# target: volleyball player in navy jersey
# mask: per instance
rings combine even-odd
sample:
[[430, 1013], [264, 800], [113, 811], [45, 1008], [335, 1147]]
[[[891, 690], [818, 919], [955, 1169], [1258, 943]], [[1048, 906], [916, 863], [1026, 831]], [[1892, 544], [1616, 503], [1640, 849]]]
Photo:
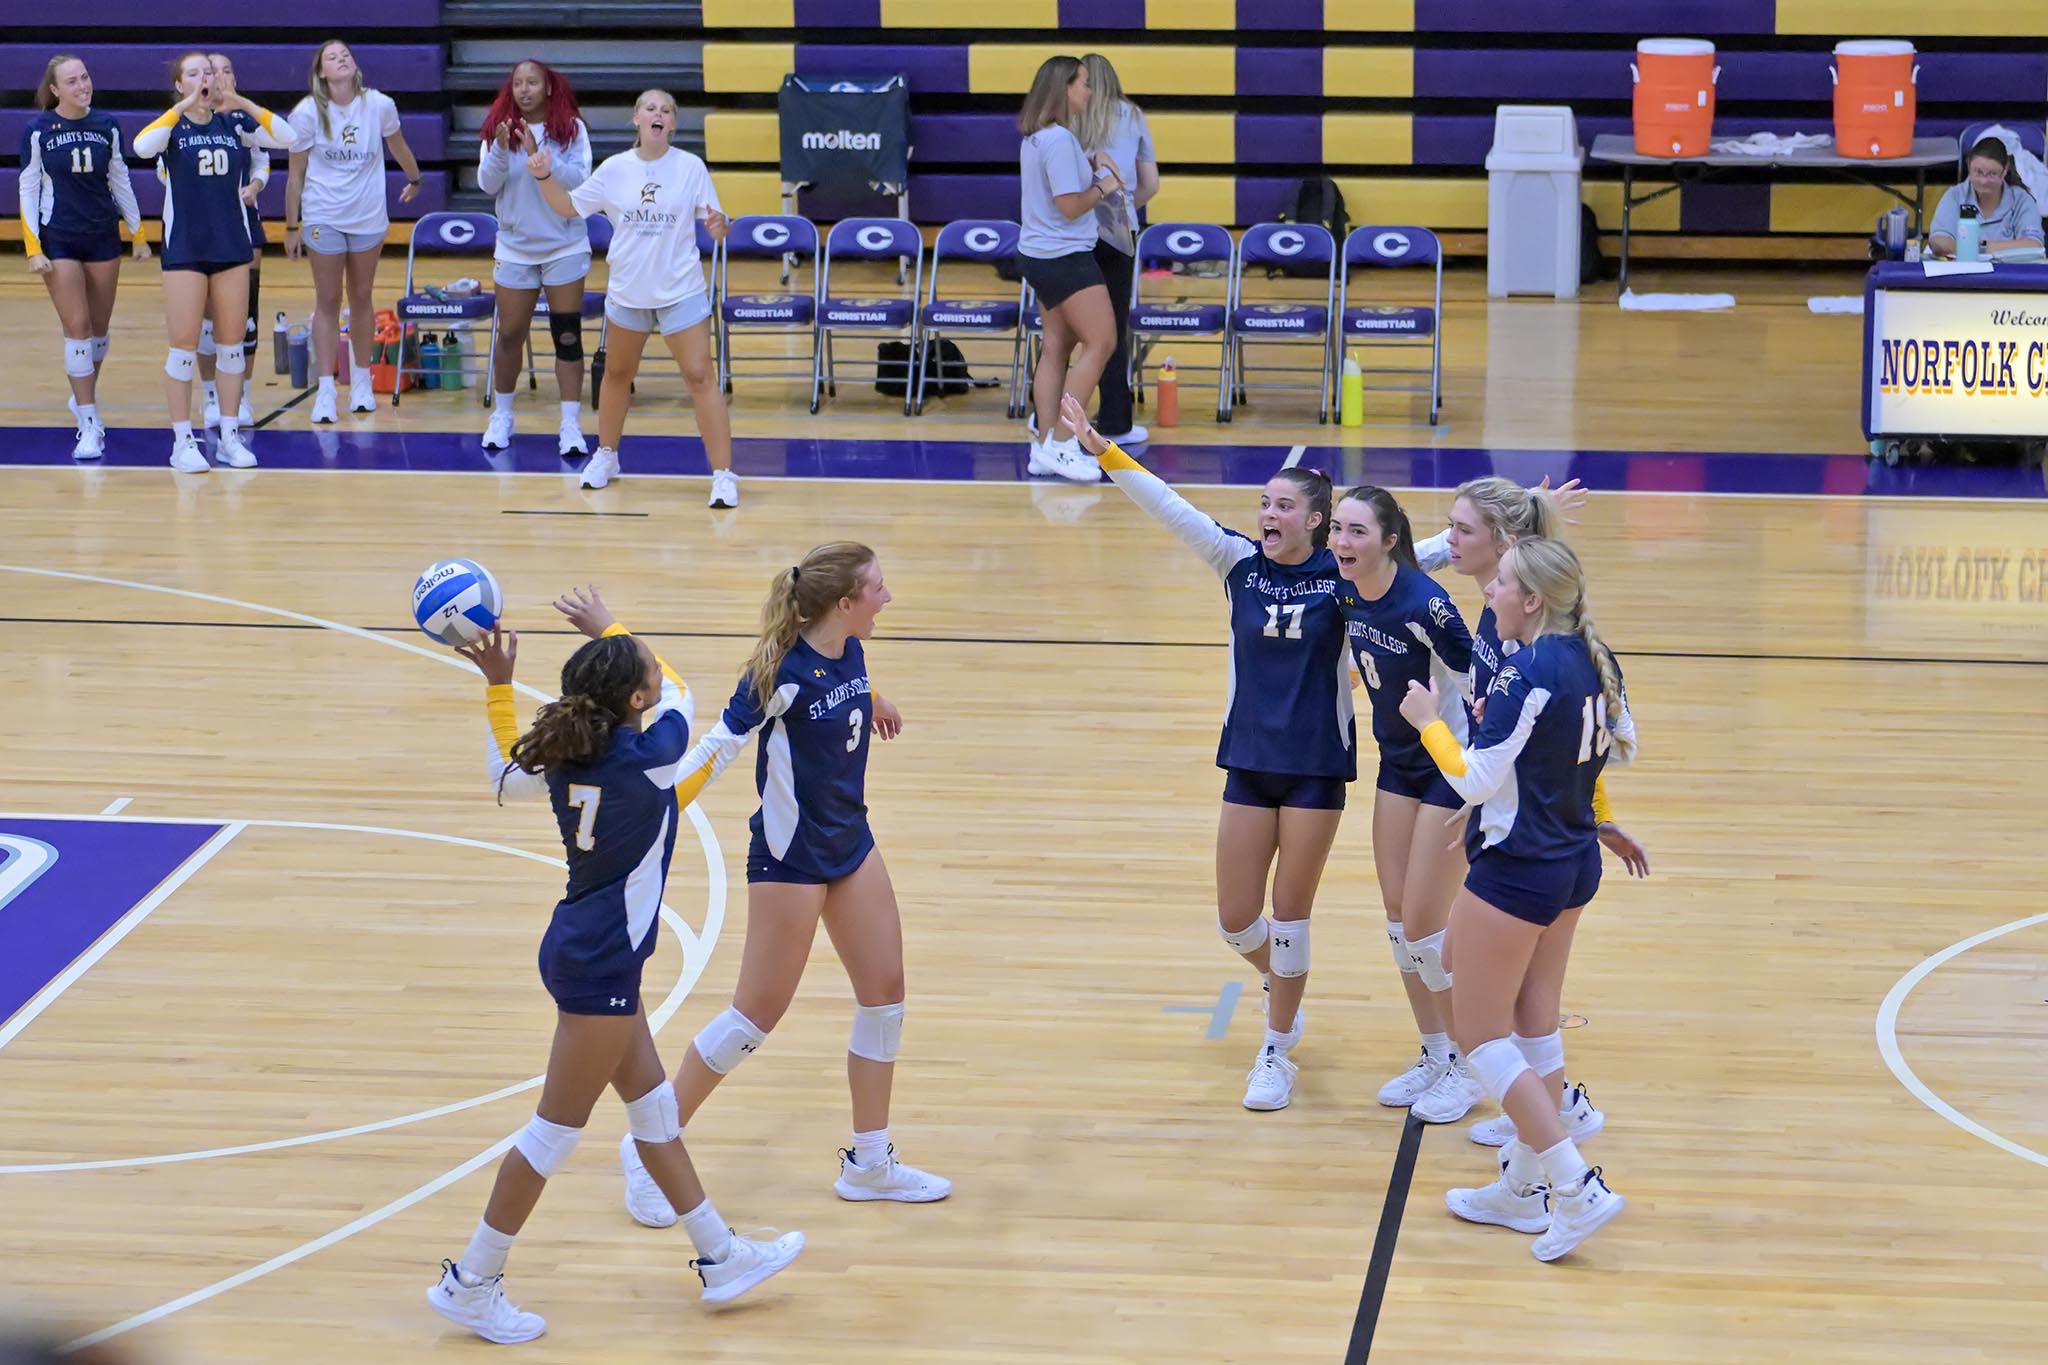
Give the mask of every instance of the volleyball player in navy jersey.
[[559, 1015], [538, 1109], [501, 1163], [483, 1218], [460, 1260], [447, 1263], [427, 1302], [445, 1317], [500, 1345], [531, 1340], [545, 1331], [545, 1321], [508, 1303], [501, 1283], [509, 1251], [546, 1185], [577, 1145], [596, 1101], [609, 1085], [625, 1101], [629, 1133], [649, 1174], [685, 1214], [706, 1302], [727, 1302], [785, 1268], [805, 1246], [802, 1233], [788, 1233], [768, 1243], [737, 1236], [710, 1205], [683, 1144], [675, 1097], [652, 1039], [641, 995], [642, 968], [658, 941], [658, 913], [680, 818], [674, 791], [690, 736], [689, 703], [679, 680], [643, 642], [619, 631], [581, 646], [563, 667], [560, 698], [541, 707], [525, 735], [517, 734], [513, 687], [518, 635], [500, 630], [460, 652], [485, 675], [490, 726], [488, 775], [497, 797], [549, 799], [564, 841], [569, 881], [540, 946], [539, 971]]
[[106, 353], [123, 249], [118, 230], [126, 223], [137, 261], [150, 255], [114, 118], [91, 108], [95, 88], [83, 60], [62, 54], [50, 58], [34, 98], [38, 113], [22, 136], [18, 185], [24, 248], [31, 270], [42, 277], [63, 329], [65, 370], [72, 394], [69, 404], [79, 424], [73, 459], [93, 461], [104, 454], [104, 427], [97, 410], [96, 378]]
[[[248, 173], [241, 191], [252, 249], [248, 290], [247, 321], [240, 344], [247, 364], [253, 364], [260, 340], [260, 282], [263, 248], [266, 238], [257, 201], [268, 181], [272, 168], [268, 154], [252, 149], [248, 163]], [[211, 428], [219, 426], [220, 412], [217, 390], [217, 344], [210, 318], [203, 324], [197, 352], [198, 373], [204, 398], [204, 426]], [[223, 110], [225, 98], [236, 90], [232, 60], [222, 52], [207, 54], [214, 76], [213, 105], [243, 134], [245, 143], [258, 127], [254, 119], [240, 110]], [[238, 423], [244, 429], [254, 426], [247, 369], [237, 415]]]
[[[242, 190], [249, 174], [250, 147], [290, 148], [294, 136], [290, 124], [231, 90], [215, 102], [213, 67], [205, 54], [192, 51], [179, 59], [173, 70], [179, 102], [136, 136], [134, 147], [138, 157], [158, 158], [165, 182], [163, 288], [169, 343], [166, 390], [174, 434], [170, 464], [180, 472], [204, 472], [210, 466], [191, 429], [191, 391], [203, 321], [210, 317], [218, 336], [233, 337], [244, 331], [248, 312], [248, 280], [253, 253]], [[222, 463], [239, 468], [253, 467], [257, 460], [241, 436], [239, 410], [247, 362], [243, 350], [230, 346], [216, 355], [222, 411], [218, 449]], [[235, 115], [245, 115], [255, 126], [247, 132]]]
[[1534, 537], [1519, 540], [1504, 553], [1487, 593], [1500, 639], [1518, 646], [1492, 679], [1478, 737], [1467, 748], [1442, 720], [1442, 689], [1412, 681], [1400, 708], [1452, 786], [1475, 807], [1481, 843], [1452, 910], [1452, 940], [1456, 946], [1455, 1026], [1475, 1072], [1517, 1125], [1518, 1139], [1504, 1150], [1499, 1180], [1486, 1187], [1448, 1191], [1447, 1205], [1460, 1217], [1539, 1233], [1531, 1252], [1548, 1262], [1568, 1253], [1622, 1210], [1624, 1201], [1584, 1159], [1513, 1026], [1524, 991], [1549, 989], [1534, 977], [1534, 962], [1544, 939], [1569, 932], [1598, 889], [1603, 868], [1592, 791], [1608, 761], [1625, 764], [1636, 756], [1636, 736], [1617, 663], [1594, 622], [1578, 558], [1563, 541]]

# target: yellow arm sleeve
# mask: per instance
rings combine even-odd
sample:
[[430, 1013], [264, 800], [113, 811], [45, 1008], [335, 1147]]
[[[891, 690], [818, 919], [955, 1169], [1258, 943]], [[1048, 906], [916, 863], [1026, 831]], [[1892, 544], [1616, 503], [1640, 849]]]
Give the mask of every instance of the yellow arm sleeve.
[[1596, 780], [1591, 803], [1596, 825], [1612, 823], [1614, 818], [1605, 787], [1604, 788], [1604, 774]]
[[[683, 681], [657, 653], [656, 658], [658, 666], [666, 679], [682, 689], [686, 686]], [[620, 623], [615, 622], [601, 633], [601, 638], [632, 634], [629, 630]]]
[[501, 754], [509, 761], [512, 749], [519, 737], [516, 695], [512, 684], [487, 686], [487, 717]]
[[1438, 720], [1433, 722], [1421, 732], [1420, 738], [1426, 750], [1442, 771], [1451, 777], [1464, 777], [1467, 772], [1463, 749], [1444, 721]]
[[1097, 457], [1100, 465], [1104, 470], [1125, 469], [1143, 469], [1142, 465], [1126, 453], [1112, 441], [1105, 450]]
[[678, 808], [684, 808], [694, 803], [711, 778], [716, 760], [707, 760], [700, 768], [682, 777], [674, 788]]

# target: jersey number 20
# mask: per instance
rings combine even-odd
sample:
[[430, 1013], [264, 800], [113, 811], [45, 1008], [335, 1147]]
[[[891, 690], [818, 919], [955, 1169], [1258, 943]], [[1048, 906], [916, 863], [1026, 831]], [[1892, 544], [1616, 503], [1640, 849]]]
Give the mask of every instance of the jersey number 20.
[[197, 155], [197, 173], [202, 176], [223, 176], [228, 173], [229, 163], [228, 151], [224, 148], [201, 148]]
[[1606, 723], [1604, 698], [1597, 696], [1585, 699], [1582, 714], [1582, 733], [1576, 761], [1580, 764], [1588, 763], [1595, 753], [1606, 756], [1611, 744], [1611, 736]]

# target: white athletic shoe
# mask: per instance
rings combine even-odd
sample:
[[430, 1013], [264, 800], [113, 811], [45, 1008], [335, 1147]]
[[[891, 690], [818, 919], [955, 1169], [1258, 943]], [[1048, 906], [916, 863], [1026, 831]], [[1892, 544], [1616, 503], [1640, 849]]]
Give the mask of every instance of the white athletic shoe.
[[335, 393], [331, 388], [320, 388], [316, 392], [309, 420], [316, 424], [331, 424], [338, 421], [338, 417]]
[[493, 1277], [473, 1286], [464, 1283], [452, 1262], [444, 1261], [441, 1279], [425, 1293], [428, 1305], [443, 1317], [496, 1344], [519, 1344], [538, 1338], [547, 1330], [545, 1320], [537, 1314], [521, 1311], [505, 1298], [501, 1276]]
[[238, 410], [238, 421], [245, 427], [252, 427], [254, 422], [246, 382]]
[[951, 1193], [952, 1181], [899, 1162], [892, 1144], [885, 1160], [865, 1169], [855, 1163], [851, 1149], [840, 1149], [841, 1173], [834, 1186], [835, 1193], [842, 1199], [856, 1202], [883, 1201], [926, 1203], [945, 1199]]
[[1426, 1123], [1441, 1124], [1455, 1122], [1464, 1117], [1474, 1105], [1485, 1098], [1485, 1088], [1471, 1071], [1463, 1057], [1456, 1057], [1438, 1076], [1429, 1089], [1409, 1106], [1411, 1113]]
[[[563, 456], [582, 455], [589, 452], [585, 437], [576, 421], [572, 420], [565, 420], [560, 423], [558, 431], [558, 453]], [[509, 414], [508, 416], [508, 436], [509, 434]]]
[[1149, 440], [1149, 430], [1143, 426], [1134, 423], [1130, 429], [1124, 433], [1106, 436], [1107, 439], [1120, 446], [1143, 444]]
[[[1569, 1136], [1574, 1142], [1583, 1141], [1599, 1133], [1604, 1128], [1605, 1114], [1592, 1104], [1583, 1084], [1567, 1088], [1559, 1113]], [[1471, 1140], [1476, 1144], [1498, 1148], [1516, 1137], [1516, 1128], [1512, 1119], [1504, 1113], [1494, 1118], [1477, 1122], [1470, 1130]]]
[[175, 440], [169, 463], [175, 471], [190, 473], [208, 472], [211, 466], [196, 438], [189, 437]]
[[203, 423], [206, 428], [216, 428], [220, 425], [221, 413], [217, 393], [205, 397], [203, 405]]
[[377, 405], [377, 399], [374, 389], [374, 377], [366, 370], [357, 370], [352, 374], [351, 385], [350, 412], [354, 413], [375, 412]]
[[1256, 1111], [1276, 1111], [1287, 1107], [1291, 1101], [1291, 1090], [1299, 1066], [1276, 1047], [1269, 1045], [1264, 1047], [1250, 1072], [1243, 1102], [1245, 1108]]
[[231, 432], [224, 427], [217, 439], [217, 455], [223, 465], [233, 468], [243, 469], [256, 467], [258, 461], [253, 452], [244, 441], [239, 429]]
[[1531, 1252], [1539, 1261], [1554, 1261], [1568, 1254], [1623, 1210], [1626, 1200], [1606, 1187], [1601, 1168], [1595, 1167], [1587, 1173], [1579, 1190], [1562, 1194], [1552, 1191], [1546, 1197], [1550, 1216], [1548, 1229], [1532, 1243]]
[[1096, 458], [1083, 451], [1077, 438], [1071, 437], [1063, 441], [1051, 440], [1034, 446], [1027, 468], [1030, 474], [1042, 476], [1051, 475], [1079, 484], [1095, 484], [1101, 481], [1101, 468]]
[[1503, 1159], [1499, 1177], [1490, 1185], [1474, 1188], [1453, 1188], [1446, 1191], [1445, 1202], [1450, 1212], [1463, 1221], [1505, 1227], [1526, 1234], [1541, 1234], [1550, 1228], [1550, 1218], [1542, 1185], [1519, 1189], [1511, 1182]]
[[620, 463], [617, 452], [601, 445], [589, 458], [581, 474], [580, 485], [586, 489], [603, 489], [615, 477], [620, 474]]
[[712, 471], [707, 506], [714, 508], [735, 509], [740, 502], [739, 483], [736, 475], [729, 469]]
[[1388, 1107], [1404, 1108], [1410, 1106], [1431, 1088], [1446, 1068], [1446, 1064], [1435, 1059], [1425, 1050], [1419, 1056], [1417, 1062], [1407, 1070], [1386, 1082], [1380, 1089], [1377, 1096], [1378, 1103]]
[[484, 449], [499, 450], [508, 448], [514, 431], [514, 415], [510, 410], [501, 411], [494, 409], [488, 419], [481, 443]]
[[730, 1249], [723, 1260], [712, 1264], [699, 1258], [691, 1262], [703, 1283], [702, 1300], [707, 1303], [718, 1304], [728, 1302], [770, 1278], [791, 1264], [806, 1246], [806, 1236], [801, 1232], [785, 1233], [766, 1241], [759, 1241], [740, 1236], [735, 1231]]
[[104, 456], [105, 431], [95, 423], [81, 422], [78, 427], [72, 457], [75, 461], [97, 461]]
[[620, 1142], [620, 1155], [626, 1181], [625, 1206], [631, 1217], [641, 1225], [654, 1228], [671, 1228], [678, 1220], [678, 1215], [657, 1183], [646, 1169], [638, 1151], [635, 1139], [629, 1132]]

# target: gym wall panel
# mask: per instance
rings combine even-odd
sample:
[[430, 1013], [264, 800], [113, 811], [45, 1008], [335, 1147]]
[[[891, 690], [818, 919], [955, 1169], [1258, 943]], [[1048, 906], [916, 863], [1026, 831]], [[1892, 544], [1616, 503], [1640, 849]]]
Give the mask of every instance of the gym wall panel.
[[701, 0], [702, 25], [706, 30], [749, 28], [791, 28], [796, 23], [794, 0]]
[[[1094, 47], [1113, 63], [1128, 95], [1137, 100], [1159, 95], [1230, 95], [1235, 86], [1234, 51], [1226, 46], [1115, 43]], [[968, 88], [974, 93], [1023, 95], [1043, 60], [1064, 49], [1054, 41], [1043, 43], [974, 43], [968, 50]]]
[[1152, 222], [1174, 221], [1229, 224], [1235, 221], [1236, 205], [1235, 177], [1229, 176], [1165, 174], [1162, 178], [1160, 193], [1147, 205], [1147, 216]]
[[705, 91], [713, 93], [773, 92], [779, 88], [785, 76], [795, 69], [796, 45], [785, 43], [746, 43], [713, 41], [703, 44], [702, 55]]
[[884, 27], [938, 29], [965, 28], [984, 30], [993, 28], [1012, 29], [1055, 29], [1060, 21], [1058, 0], [1002, 0], [999, 12], [960, 0], [880, 0], [881, 23]]
[[1406, 113], [1333, 112], [1322, 115], [1322, 160], [1329, 164], [1352, 165], [1407, 165], [1414, 160], [1414, 117]]
[[1351, 48], [1334, 47], [1322, 49], [1322, 94], [1326, 96], [1374, 98], [1408, 98], [1416, 93], [1417, 54], [1405, 48]]
[[772, 111], [712, 110], [705, 118], [706, 161], [714, 166], [738, 163], [778, 163], [780, 155], [778, 115]]
[[1332, 31], [1357, 32], [1407, 32], [1415, 30], [1417, 0], [1323, 0], [1323, 27]]
[[1156, 153], [1163, 167], [1184, 164], [1234, 164], [1237, 159], [1237, 129], [1239, 117], [1226, 112], [1148, 112], [1145, 116], [1152, 133]]
[[[1775, 233], [1841, 233], [1873, 231], [1878, 217], [1898, 202], [1875, 186], [1852, 184], [1778, 184], [1771, 187], [1770, 230]], [[1938, 180], [1931, 184], [1927, 203], [1929, 217], [1940, 192], [1947, 187]], [[1893, 187], [1910, 195], [1914, 186], [1904, 182]]]
[[1932, 5], [1921, 0], [1777, 0], [1777, 33], [1831, 36], [1922, 37], [1962, 36], [2008, 38], [2048, 36], [2048, 5], [2038, 0], [1971, 0], [1968, 4]]

